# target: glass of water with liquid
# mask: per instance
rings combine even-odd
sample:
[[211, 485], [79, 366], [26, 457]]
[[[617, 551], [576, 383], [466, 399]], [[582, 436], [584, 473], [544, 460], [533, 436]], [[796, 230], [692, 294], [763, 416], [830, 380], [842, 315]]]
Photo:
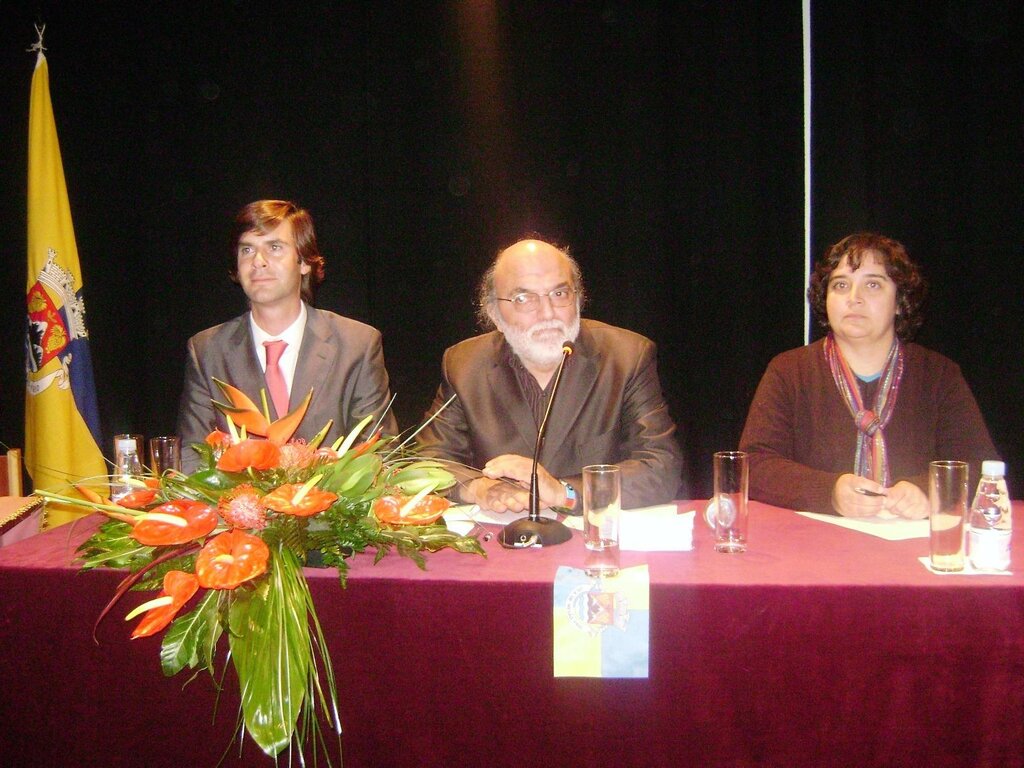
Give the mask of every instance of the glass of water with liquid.
[[584, 520], [584, 538], [586, 550], [585, 573], [592, 577], [608, 577], [617, 575], [619, 568], [619, 537], [621, 506], [621, 469], [614, 465], [589, 465], [582, 469], [582, 493]]

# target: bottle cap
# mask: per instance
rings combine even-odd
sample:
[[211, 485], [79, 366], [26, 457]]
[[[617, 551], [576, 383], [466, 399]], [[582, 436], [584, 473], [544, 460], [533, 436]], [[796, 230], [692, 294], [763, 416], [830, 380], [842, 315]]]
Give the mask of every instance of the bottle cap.
[[1005, 476], [1005, 464], [1003, 461], [991, 460], [982, 461], [981, 471], [983, 475], [989, 475], [1002, 477]]
[[128, 438], [124, 439], [120, 439], [116, 441], [116, 451], [119, 453], [137, 453], [137, 442], [132, 438]]

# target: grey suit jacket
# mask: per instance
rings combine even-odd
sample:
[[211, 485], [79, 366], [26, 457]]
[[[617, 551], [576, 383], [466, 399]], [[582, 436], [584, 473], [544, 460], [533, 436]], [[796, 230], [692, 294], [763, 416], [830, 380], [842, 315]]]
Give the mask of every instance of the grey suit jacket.
[[[365, 415], [372, 414], [379, 418], [390, 399], [389, 382], [383, 359], [381, 335], [376, 329], [354, 320], [307, 306], [307, 320], [290, 396], [290, 408], [295, 408], [312, 388], [313, 394], [309, 409], [294, 436], [309, 440], [315, 436], [331, 418], [335, 421], [324, 443], [329, 444], [352, 429]], [[225, 416], [212, 406], [212, 400], [227, 401], [212, 379], [217, 378], [242, 390], [259, 406], [260, 390], [267, 387], [255, 350], [247, 314], [205, 330], [189, 339], [184, 385], [178, 416], [178, 433], [182, 440], [184, 470], [191, 471], [197, 467], [198, 455], [186, 446], [202, 441], [213, 428], [228, 431]], [[395, 434], [398, 427], [390, 411], [383, 423], [385, 433]], [[269, 405], [272, 419], [278, 417], [271, 401]]]
[[[587, 464], [614, 463], [622, 468], [623, 507], [647, 506], [676, 498], [683, 485], [683, 457], [658, 379], [655, 344], [641, 335], [584, 318], [571, 365], [566, 367], [552, 410], [540, 462], [551, 474], [580, 487], [581, 468]], [[443, 379], [428, 415], [434, 413], [454, 393], [457, 397], [418, 437], [424, 454], [453, 460], [478, 469], [493, 457], [506, 453], [533, 456], [538, 427], [505, 356], [505, 338], [496, 330], [449, 347], [443, 358]]]

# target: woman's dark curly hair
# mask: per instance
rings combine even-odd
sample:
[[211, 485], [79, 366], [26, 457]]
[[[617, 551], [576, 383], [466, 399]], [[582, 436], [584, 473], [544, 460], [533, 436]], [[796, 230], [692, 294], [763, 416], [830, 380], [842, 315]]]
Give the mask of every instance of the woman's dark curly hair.
[[828, 248], [822, 257], [817, 260], [811, 275], [807, 295], [812, 310], [816, 319], [822, 327], [829, 328], [826, 305], [829, 277], [846, 256], [851, 271], [858, 269], [866, 253], [873, 252], [880, 256], [887, 274], [896, 286], [896, 305], [895, 332], [900, 341], [909, 341], [920, 327], [923, 321], [921, 310], [928, 287], [917, 265], [913, 262], [900, 242], [876, 233], [865, 232], [850, 235]]

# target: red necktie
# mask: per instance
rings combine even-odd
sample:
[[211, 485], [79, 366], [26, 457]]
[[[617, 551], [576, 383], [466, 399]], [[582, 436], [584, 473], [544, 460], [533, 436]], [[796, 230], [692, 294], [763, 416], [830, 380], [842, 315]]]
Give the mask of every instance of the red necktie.
[[263, 342], [266, 349], [267, 362], [265, 376], [268, 387], [278, 418], [284, 417], [288, 413], [289, 395], [287, 385], [279, 364], [279, 361], [288, 343], [282, 340]]

